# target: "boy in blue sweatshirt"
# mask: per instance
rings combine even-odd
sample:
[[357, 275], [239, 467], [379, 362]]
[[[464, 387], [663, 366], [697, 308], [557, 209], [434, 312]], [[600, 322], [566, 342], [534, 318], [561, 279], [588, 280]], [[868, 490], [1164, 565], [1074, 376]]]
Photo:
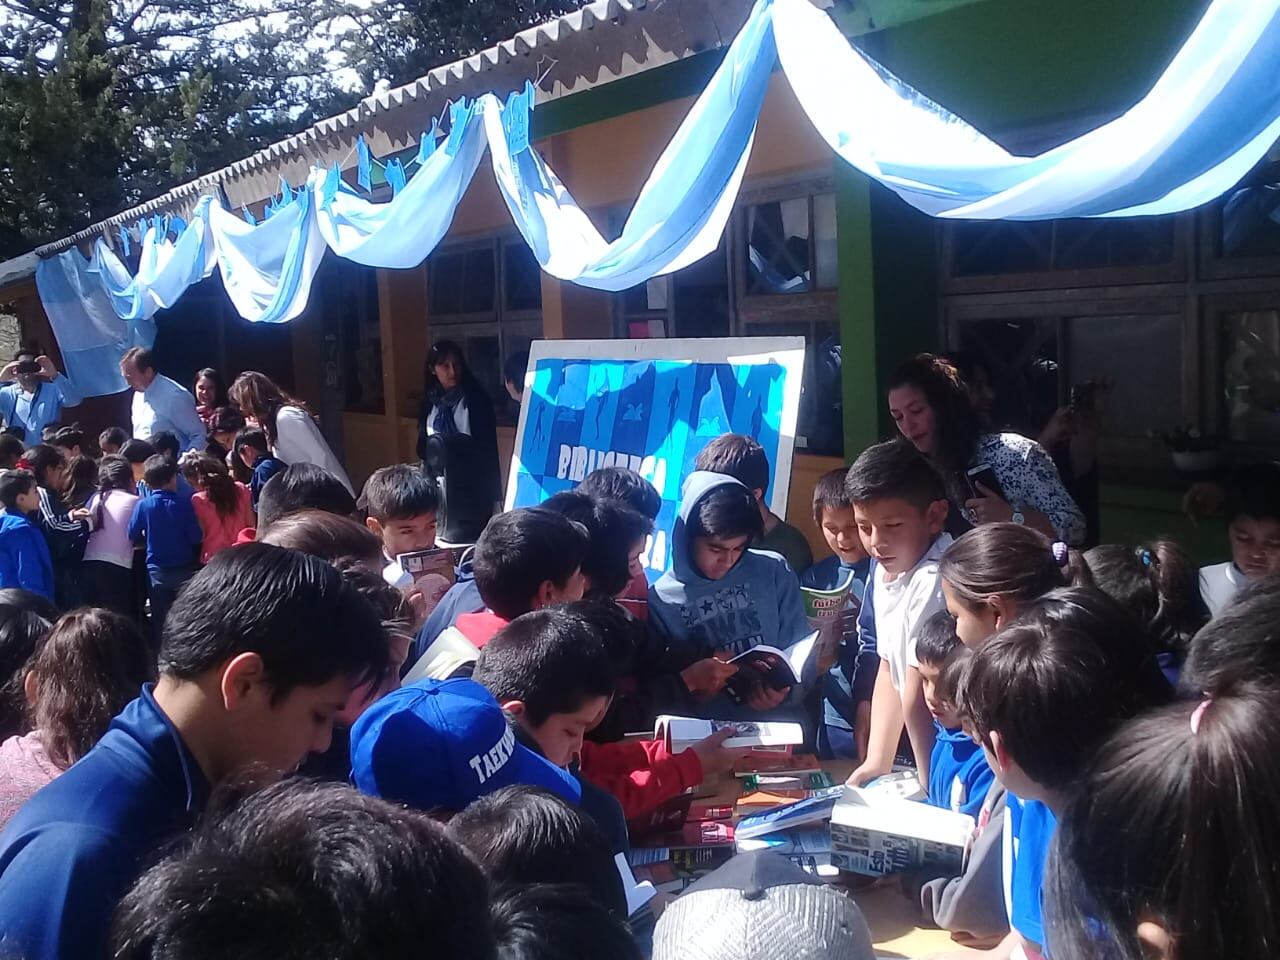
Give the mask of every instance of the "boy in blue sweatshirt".
[[177, 465], [167, 457], [157, 454], [145, 461], [144, 480], [149, 492], [135, 506], [128, 532], [134, 543], [145, 541], [147, 566], [150, 584], [151, 616], [154, 635], [158, 643], [166, 616], [181, 587], [194, 576], [203, 536], [190, 499], [177, 493]]
[[54, 597], [53, 569], [49, 549], [43, 534], [27, 517], [40, 509], [40, 497], [34, 474], [26, 470], [7, 470], [0, 473], [0, 502], [5, 512], [0, 517], [0, 588], [20, 588], [40, 595], [52, 601]]
[[237, 434], [234, 441], [234, 454], [251, 472], [250, 486], [253, 508], [256, 514], [261, 491], [269, 479], [285, 469], [287, 464], [272, 455], [265, 433], [260, 428], [243, 428]]
[[[672, 566], [649, 590], [649, 623], [667, 645], [667, 663], [680, 675], [690, 699], [681, 707], [696, 715], [719, 719], [760, 719], [768, 713], [774, 719], [804, 720], [803, 710], [791, 687], [777, 688], [762, 685], [738, 705], [723, 690], [739, 669], [725, 662], [762, 644], [785, 650], [813, 633], [806, 618], [796, 575], [779, 554], [747, 548], [760, 533], [761, 519], [757, 502], [747, 486], [727, 475], [696, 471], [687, 478], [672, 538]], [[791, 698], [787, 711], [776, 710]]]
[[955, 684], [963, 665], [966, 649], [955, 634], [955, 618], [945, 610], [936, 612], [923, 625], [917, 639], [916, 654], [923, 683], [924, 696], [936, 728], [936, 740], [929, 766], [928, 803], [937, 807], [963, 813], [977, 819], [995, 777], [981, 748], [962, 728], [954, 702]]
[[833, 590], [842, 585], [849, 576], [853, 577], [851, 594], [841, 621], [842, 634], [836, 662], [820, 682], [821, 720], [817, 743], [819, 754], [824, 759], [838, 758], [860, 760], [865, 757], [869, 728], [871, 695], [879, 660], [872, 643], [866, 653], [860, 652], [858, 617], [862, 608], [871, 562], [862, 544], [852, 505], [845, 490], [846, 469], [838, 468], [823, 475], [815, 486], [813, 497], [813, 516], [832, 552], [831, 556], [812, 564], [800, 577], [800, 586], [820, 590]]

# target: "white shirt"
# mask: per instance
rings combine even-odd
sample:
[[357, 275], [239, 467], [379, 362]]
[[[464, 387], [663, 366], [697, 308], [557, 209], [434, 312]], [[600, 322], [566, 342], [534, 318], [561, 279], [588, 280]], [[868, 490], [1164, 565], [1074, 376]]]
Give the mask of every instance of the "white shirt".
[[207, 444], [206, 427], [196, 411], [195, 399], [191, 393], [170, 378], [158, 374], [145, 391], [134, 391], [131, 412], [133, 437], [147, 441], [157, 432], [170, 431], [177, 436], [181, 453], [190, 450], [203, 450]]
[[914, 568], [890, 581], [885, 580], [885, 570], [875, 567], [876, 580], [872, 594], [873, 613], [875, 620], [877, 653], [889, 663], [894, 690], [901, 692], [908, 667], [919, 667], [916, 655], [916, 641], [920, 627], [933, 613], [946, 608], [938, 572], [940, 559], [954, 538], [945, 533], [938, 537]]
[[343, 467], [328, 445], [315, 422], [307, 412], [296, 406], [283, 406], [277, 412], [275, 426], [277, 437], [272, 453], [285, 464], [302, 463], [311, 463], [321, 467], [335, 475], [354, 496], [354, 490]]
[[[453, 419], [458, 432], [469, 436], [471, 434], [470, 425], [469, 410], [465, 398], [458, 402], [453, 411]], [[427, 436], [436, 434], [434, 423], [438, 409], [434, 404], [429, 411], [426, 422]]]
[[1233, 562], [1229, 562], [1203, 567], [1200, 571], [1200, 591], [1211, 618], [1216, 618], [1248, 581], [1245, 574], [1236, 567]]

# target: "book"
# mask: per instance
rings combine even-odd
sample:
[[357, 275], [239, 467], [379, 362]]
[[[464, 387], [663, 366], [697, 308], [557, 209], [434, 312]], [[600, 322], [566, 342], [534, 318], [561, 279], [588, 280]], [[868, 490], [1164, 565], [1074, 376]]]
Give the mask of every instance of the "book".
[[669, 851], [677, 851], [710, 847], [732, 847], [735, 837], [735, 828], [733, 824], [723, 821], [691, 821], [683, 825], [679, 830], [652, 838], [652, 842], [660, 844]]
[[404, 676], [401, 683], [405, 685], [424, 679], [444, 680], [449, 678], [463, 665], [476, 662], [480, 651], [455, 627], [450, 627], [442, 632]]
[[756, 752], [744, 756], [735, 762], [733, 767], [734, 777], [741, 778], [766, 773], [789, 773], [795, 775], [821, 772], [821, 765], [813, 754], [798, 754], [786, 755]]
[[827, 590], [801, 586], [801, 593], [809, 626], [819, 634], [815, 657], [818, 672], [826, 672], [836, 661], [841, 640], [847, 638], [856, 640], [856, 618], [862, 602], [854, 590], [856, 579], [853, 569], [847, 569], [843, 580], [835, 587]]
[[731, 820], [734, 816], [734, 807], [729, 805], [706, 803], [697, 803], [690, 807], [687, 820], [696, 821], [710, 821]]
[[692, 790], [686, 790], [669, 799], [648, 813], [628, 820], [627, 829], [629, 837], [634, 841], [656, 834], [679, 829], [687, 822], [693, 798]]
[[654, 734], [655, 738], [661, 740], [671, 753], [679, 753], [724, 728], [732, 728], [737, 732], [723, 743], [729, 749], [782, 750], [789, 752], [792, 746], [803, 742], [804, 733], [800, 723], [784, 722], [732, 721], [710, 720], [668, 715], [657, 717]]
[[628, 862], [627, 855], [620, 852], [615, 857], [616, 868], [622, 881], [627, 903], [628, 916], [633, 916], [655, 896], [657, 891], [652, 883], [648, 881], [638, 881], [634, 875]]
[[758, 772], [740, 775], [742, 782], [741, 787], [744, 792], [765, 791], [815, 790], [838, 785], [833, 777], [825, 770], [801, 771], [793, 773], [776, 773]]
[[427, 550], [413, 551], [397, 555], [396, 561], [404, 572], [412, 578], [413, 584], [423, 597], [424, 609], [421, 615], [425, 618], [432, 612], [456, 579], [453, 551], [446, 548], [434, 548]]
[[819, 632], [815, 632], [783, 650], [766, 644], [758, 645], [727, 661], [739, 668], [737, 673], [730, 677], [724, 688], [727, 695], [736, 703], [745, 703], [762, 687], [778, 690], [801, 685], [816, 674], [815, 658], [818, 652]]
[[784, 855], [797, 854], [831, 854], [832, 844], [830, 833], [824, 826], [818, 825], [767, 834], [755, 837], [741, 838], [736, 841], [736, 849], [740, 852], [747, 852], [757, 850], [771, 850]]
[[741, 819], [736, 826], [735, 839], [747, 839], [781, 831], [823, 822], [830, 819], [833, 807], [847, 788], [840, 786], [815, 791], [813, 796], [755, 815]]
[[870, 791], [850, 787], [833, 807], [830, 826], [833, 862], [842, 869], [869, 876], [880, 876], [925, 867], [958, 874], [962, 868], [966, 849], [975, 825], [972, 817], [919, 802], [892, 796], [890, 791]]
[[[735, 806], [738, 816], [749, 816], [800, 800], [812, 797], [823, 791], [836, 786], [826, 774], [814, 775], [812, 780], [813, 786], [786, 788], [764, 787], [744, 793], [738, 800]], [[748, 791], [746, 785], [751, 782], [747, 779], [744, 783], [744, 791]]]

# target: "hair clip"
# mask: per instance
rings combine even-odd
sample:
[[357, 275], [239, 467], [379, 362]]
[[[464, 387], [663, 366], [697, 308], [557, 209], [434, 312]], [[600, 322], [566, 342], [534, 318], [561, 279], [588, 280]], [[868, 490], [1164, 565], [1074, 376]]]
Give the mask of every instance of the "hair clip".
[[32, 471], [32, 465], [30, 461], [25, 458], [20, 458], [16, 461], [15, 468], [16, 469]]
[[1190, 730], [1193, 735], [1198, 734], [1202, 720], [1209, 707], [1212, 702], [1212, 698], [1207, 697], [1195, 708], [1190, 717]]
[[1057, 541], [1052, 544], [1051, 550], [1053, 557], [1057, 565], [1061, 568], [1067, 566], [1069, 550], [1068, 544], [1062, 541]]
[[1142, 548], [1139, 553], [1139, 558], [1144, 568], [1151, 567], [1154, 561], [1153, 555], [1149, 549]]

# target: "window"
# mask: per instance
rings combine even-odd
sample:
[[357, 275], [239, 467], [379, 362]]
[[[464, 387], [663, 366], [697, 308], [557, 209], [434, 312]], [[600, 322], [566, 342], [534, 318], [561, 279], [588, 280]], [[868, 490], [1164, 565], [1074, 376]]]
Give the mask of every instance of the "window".
[[506, 356], [529, 348], [530, 343], [542, 335], [540, 265], [521, 237], [505, 235], [457, 244], [437, 250], [430, 258], [428, 279], [429, 323], [432, 343], [446, 339], [459, 343], [470, 370], [493, 400], [499, 424], [515, 425], [520, 408], [506, 393], [502, 371]]
[[1207, 360], [1214, 368], [1207, 372], [1218, 388], [1212, 394], [1220, 405], [1213, 419], [1233, 443], [1251, 446], [1273, 456], [1280, 450], [1280, 293], [1223, 298], [1212, 303]]
[[983, 221], [957, 222], [948, 225], [950, 275], [955, 278], [1072, 271], [1124, 267], [1146, 267], [1167, 264], [1173, 261], [1176, 243], [1176, 218], [1171, 216], [1122, 219], [1101, 218], [1027, 222], [1007, 221]]
[[747, 296], [797, 294], [819, 289], [834, 289], [836, 285], [836, 224], [834, 194], [824, 193], [756, 203], [744, 208], [744, 252], [745, 292]]

